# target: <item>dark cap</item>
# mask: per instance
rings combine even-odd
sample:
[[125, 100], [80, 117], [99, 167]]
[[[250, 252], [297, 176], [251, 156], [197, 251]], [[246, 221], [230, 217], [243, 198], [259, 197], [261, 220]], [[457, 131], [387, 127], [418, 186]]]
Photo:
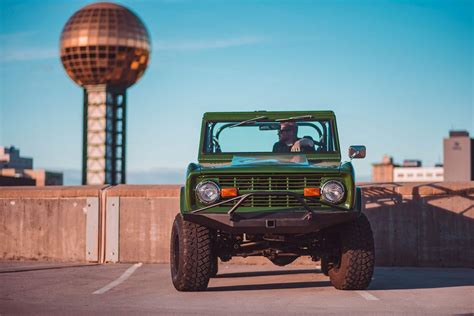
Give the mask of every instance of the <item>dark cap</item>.
[[469, 132], [467, 131], [455, 131], [453, 130], [449, 132], [449, 136], [452, 137], [469, 137]]

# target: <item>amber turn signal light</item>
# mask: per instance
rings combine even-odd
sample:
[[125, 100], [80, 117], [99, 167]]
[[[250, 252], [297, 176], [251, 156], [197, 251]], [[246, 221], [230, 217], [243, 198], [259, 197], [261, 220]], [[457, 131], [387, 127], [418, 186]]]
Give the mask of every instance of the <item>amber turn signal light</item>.
[[236, 197], [238, 194], [237, 188], [221, 188], [221, 197], [223, 198]]
[[321, 189], [319, 188], [304, 188], [304, 196], [320, 196], [321, 194]]

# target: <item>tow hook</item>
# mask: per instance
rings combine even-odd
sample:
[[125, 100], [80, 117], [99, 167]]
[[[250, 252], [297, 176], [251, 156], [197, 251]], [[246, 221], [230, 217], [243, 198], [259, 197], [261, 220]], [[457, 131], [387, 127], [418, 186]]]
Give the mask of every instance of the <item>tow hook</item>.
[[275, 228], [276, 226], [276, 220], [266, 220], [266, 228]]

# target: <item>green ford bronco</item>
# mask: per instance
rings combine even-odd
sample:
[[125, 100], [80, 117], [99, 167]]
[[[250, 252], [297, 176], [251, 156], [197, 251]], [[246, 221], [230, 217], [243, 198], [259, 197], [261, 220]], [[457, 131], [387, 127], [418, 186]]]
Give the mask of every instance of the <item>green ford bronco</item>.
[[[279, 267], [289, 264], [301, 256], [309, 256], [314, 261], [321, 261], [321, 271], [327, 275], [335, 288], [345, 290], [366, 289], [371, 281], [374, 268], [374, 241], [369, 221], [361, 211], [361, 191], [355, 185], [354, 171], [351, 161], [342, 162], [335, 115], [332, 111], [286, 112], [233, 112], [205, 113], [203, 117], [198, 159], [199, 163], [191, 163], [187, 169], [185, 187], [181, 187], [180, 212], [176, 217], [172, 228], [170, 257], [172, 282], [178, 291], [201, 291], [206, 289], [210, 278], [217, 274], [219, 259], [224, 262], [235, 256], [264, 256]], [[365, 158], [365, 146], [349, 146], [349, 158]]]

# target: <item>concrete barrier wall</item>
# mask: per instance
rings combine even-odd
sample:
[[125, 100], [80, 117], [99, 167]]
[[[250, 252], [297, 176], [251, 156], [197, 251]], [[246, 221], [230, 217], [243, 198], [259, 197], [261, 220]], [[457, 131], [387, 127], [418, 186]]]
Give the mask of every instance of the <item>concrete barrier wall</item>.
[[[155, 262], [169, 262], [169, 239], [173, 218], [179, 211], [179, 186], [152, 185], [148, 186], [120, 185], [113, 187], [69, 187], [38, 189], [0, 188], [0, 239], [9, 241], [0, 245], [0, 253], [3, 259], [27, 259], [68, 261]], [[376, 244], [376, 261], [378, 265], [423, 266], [474, 267], [474, 182], [462, 183], [445, 183], [385, 184], [367, 184], [363, 186], [363, 207], [373, 227]], [[97, 223], [87, 219], [85, 208], [91, 197], [100, 197]], [[91, 226], [98, 225], [96, 245], [92, 247]], [[253, 258], [248, 262], [260, 264], [269, 262], [264, 258]], [[87, 251], [95, 248], [99, 253], [96, 261]], [[314, 264], [307, 260], [299, 260], [303, 264]], [[234, 261], [242, 263], [241, 258]]]
[[107, 197], [119, 197], [120, 208], [119, 251], [119, 262], [155, 262], [164, 263], [169, 262], [169, 249], [171, 229], [174, 218], [179, 211], [179, 200], [180, 186], [138, 186], [120, 185], [107, 192]]
[[[375, 184], [363, 185], [363, 199], [364, 211], [371, 222], [376, 243], [376, 259], [378, 265], [391, 266], [423, 266], [474, 267], [474, 182], [468, 183], [455, 183]], [[139, 187], [129, 190], [130, 186], [119, 186], [108, 193], [120, 197], [120, 261], [168, 262], [169, 238], [172, 221], [179, 208], [179, 188], [167, 187], [162, 189], [156, 186]], [[264, 258], [253, 258], [244, 260], [259, 264], [270, 263]], [[304, 264], [311, 264], [310, 260], [299, 260]], [[234, 261], [245, 262], [240, 258]], [[141, 214], [136, 216], [139, 209]]]
[[364, 212], [368, 217], [374, 232], [376, 251], [376, 261], [377, 265], [393, 266], [469, 267], [474, 267], [474, 182], [463, 183], [449, 182], [442, 183], [384, 184], [363, 186], [363, 198]]
[[28, 187], [0, 187], [0, 259], [27, 260], [74, 261], [98, 261], [98, 245], [99, 215], [98, 201], [102, 187], [89, 186], [87, 187], [46, 187], [42, 188]]

